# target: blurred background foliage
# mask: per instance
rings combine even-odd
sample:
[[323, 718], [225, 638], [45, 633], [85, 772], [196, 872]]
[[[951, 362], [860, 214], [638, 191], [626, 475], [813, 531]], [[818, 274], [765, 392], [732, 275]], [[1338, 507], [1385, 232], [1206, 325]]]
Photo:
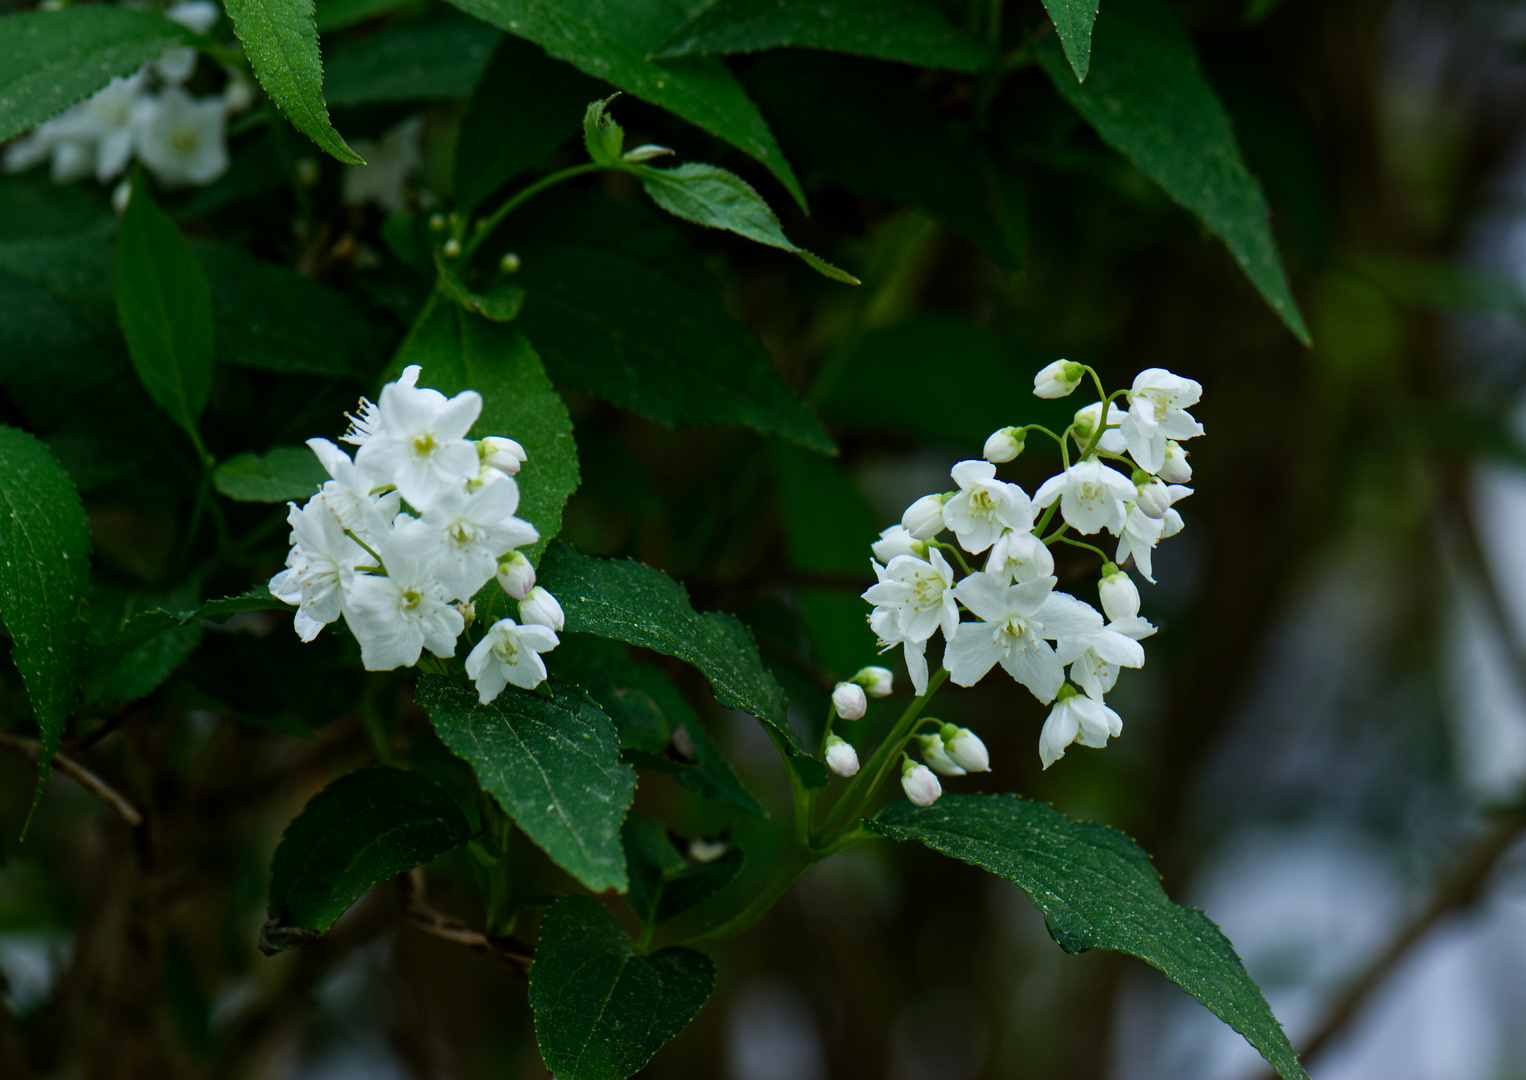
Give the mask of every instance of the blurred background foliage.
[[[791, 238], [863, 279], [851, 290], [732, 235], [681, 226], [680, 257], [697, 260], [840, 448], [828, 457], [739, 428], [668, 428], [583, 394], [557, 359], [557, 329], [528, 330], [569, 400], [584, 481], [566, 509], [564, 538], [588, 553], [639, 558], [683, 581], [700, 607], [732, 611], [753, 627], [805, 731], [820, 723], [832, 683], [873, 658], [864, 602], [870, 539], [1003, 424], [1066, 421], [1067, 404], [1032, 398], [1031, 373], [1058, 356], [1096, 365], [1111, 389], [1155, 365], [1205, 384], [1186, 533], [1161, 550], [1143, 613], [1162, 627], [1144, 671], [1125, 673], [1113, 700], [1128, 728], [1106, 753], [1078, 750], [1042, 773], [1035, 747], [1043, 710], [1005, 679], [944, 696], [941, 715], [985, 739], [996, 771], [984, 782], [1126, 830], [1154, 855], [1170, 893], [1220, 920], [1318, 1077], [1500, 1078], [1526, 1075], [1526, 918], [1516, 840], [1526, 773], [1523, 383], [1526, 377], [1526, 8], [1501, 0], [1187, 0], [1176, 5], [1271, 206], [1273, 228], [1314, 344], [1302, 347], [1204, 227], [1097, 136], [1034, 63], [974, 74], [790, 49], [730, 58], [804, 185], [809, 216], [759, 164], [668, 113], [627, 96], [615, 107], [632, 143], [656, 142], [743, 174], [769, 198]], [[33, 767], [21, 754], [0, 755], [0, 1072], [9, 1077], [543, 1077], [522, 982], [508, 967], [401, 926], [394, 892], [379, 888], [320, 942], [267, 960], [256, 952], [271, 850], [304, 801], [335, 776], [374, 759], [368, 721], [442, 779], [458, 768], [412, 703], [362, 673], [346, 637], [300, 647], [283, 622], [258, 612], [161, 640], [170, 681], [146, 699], [109, 686], [64, 745], [143, 808], [149, 824], [131, 832], [67, 777], [56, 777], [23, 843]], [[641, 1076], [798, 1080], [1260, 1076], [1255, 1053], [1153, 972], [1118, 954], [1063, 955], [1015, 888], [922, 850], [874, 843], [815, 868], [760, 926], [721, 953], [717, 997]], [[196, 558], [188, 527], [198, 479], [176, 430], [137, 387], [111, 313], [109, 191], [52, 184], [36, 173], [0, 178], [0, 418], [41, 433], [84, 494], [106, 595], [124, 611], [241, 591], [280, 565], [284, 527], [270, 508], [234, 503], [226, 525], [238, 559]], [[235, 127], [232, 169], [211, 187], [163, 195], [212, 280], [223, 352], [205, 430], [214, 455], [300, 443], [372, 388], [427, 290], [402, 219], [340, 201], [341, 168], [280, 123]], [[423, 190], [449, 196], [457, 136], [530, 63], [549, 109], [567, 114], [532, 164], [539, 170], [577, 162], [581, 106], [610, 89], [442, 5], [318, 0], [334, 124], [350, 138], [377, 139], [423, 108]], [[557, 272], [538, 257], [591, 221], [636, 235], [652, 217], [628, 176], [610, 174], [536, 200], [500, 236], [532, 278]], [[671, 775], [643, 769], [637, 807], [688, 833], [728, 833], [760, 876], [771, 862], [772, 825], [697, 798]], [[666, 666], [765, 807], [787, 814], [785, 777], [761, 728], [717, 710], [691, 671]], [[471, 856], [457, 851], [429, 869], [432, 904], [474, 923]], [[528, 892], [556, 890], [559, 872], [520, 837]], [[1038, 0], [1011, 0], [1004, 14], [1013, 35], [1044, 23]], [[685, 326], [651, 318], [646, 349], [681, 349]], [[26, 710], [13, 669], [0, 674], [8, 730]], [[1061, 585], [1095, 575], [1089, 555], [1059, 551]], [[1019, 459], [1013, 477], [1032, 491], [1050, 464]]]

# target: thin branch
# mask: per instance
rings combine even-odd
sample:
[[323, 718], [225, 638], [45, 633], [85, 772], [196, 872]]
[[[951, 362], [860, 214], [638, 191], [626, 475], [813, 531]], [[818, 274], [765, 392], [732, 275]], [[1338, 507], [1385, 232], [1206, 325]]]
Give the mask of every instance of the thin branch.
[[404, 910], [411, 925], [428, 935], [463, 946], [482, 955], [506, 964], [522, 975], [527, 975], [532, 959], [530, 947], [517, 939], [479, 929], [430, 907], [425, 900], [424, 877], [419, 868], [397, 878]]
[[[142, 814], [124, 797], [98, 776], [66, 754], [60, 752], [54, 755], [52, 763], [59, 771], [69, 776], [110, 806], [129, 826], [136, 828], [143, 824]], [[11, 749], [35, 761], [40, 760], [43, 748], [39, 741], [0, 734], [0, 745]]]

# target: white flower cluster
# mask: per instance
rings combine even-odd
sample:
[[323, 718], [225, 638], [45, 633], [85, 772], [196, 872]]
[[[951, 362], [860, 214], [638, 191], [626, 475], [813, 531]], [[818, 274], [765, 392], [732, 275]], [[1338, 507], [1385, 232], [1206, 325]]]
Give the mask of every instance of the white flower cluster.
[[[1131, 557], [1140, 573], [1153, 583], [1151, 556], [1159, 541], [1180, 531], [1183, 522], [1173, 503], [1189, 494], [1190, 467], [1180, 443], [1203, 432], [1187, 410], [1201, 399], [1201, 384], [1156, 367], [1139, 373], [1130, 389], [1081, 409], [1059, 441], [1066, 468], [1042, 484], [1031, 498], [1020, 486], [996, 479], [996, 466], [1021, 454], [1029, 428], [1003, 428], [986, 440], [985, 459], [959, 462], [950, 473], [958, 490], [921, 497], [872, 545], [877, 583], [862, 595], [875, 606], [868, 619], [884, 650], [900, 644], [917, 693], [927, 691], [926, 644], [940, 629], [946, 642], [943, 662], [955, 684], [973, 686], [998, 664], [1043, 703], [1055, 703], [1039, 739], [1045, 769], [1075, 741], [1097, 748], [1121, 733], [1122, 719], [1103, 702], [1123, 667], [1142, 667], [1145, 652], [1139, 642], [1156, 631], [1139, 613], [1140, 593], [1121, 565]], [[1050, 544], [1103, 531], [1118, 537], [1115, 560], [1104, 562], [1099, 588], [1102, 611], [1057, 589]], [[1035, 377], [1035, 394], [1049, 399], [1068, 395], [1092, 372], [1082, 365], [1057, 360]], [[909, 796], [924, 806], [938, 795], [933, 772], [907, 760], [902, 780]], [[919, 737], [926, 762], [937, 770], [945, 756], [968, 772], [970, 767], [932, 744], [940, 736]], [[944, 552], [965, 568], [965, 556], [986, 555], [983, 567], [958, 575]], [[1041, 534], [1058, 512], [1063, 519], [1047, 536]], [[1079, 449], [1078, 460], [1069, 463], [1068, 439]], [[952, 533], [957, 545], [937, 541], [944, 529]], [[1112, 402], [1126, 397], [1127, 412]]]
[[291, 547], [286, 568], [270, 581], [271, 594], [296, 607], [295, 630], [305, 643], [341, 615], [359, 643], [366, 670], [386, 670], [416, 664], [425, 648], [439, 658], [454, 657], [458, 638], [475, 615], [470, 598], [496, 577], [503, 590], [519, 602], [519, 618], [495, 621], [467, 656], [465, 666], [484, 704], [496, 697], [508, 682], [529, 690], [547, 678], [541, 654], [556, 647], [565, 616], [553, 595], [535, 584], [534, 568], [518, 549], [539, 539], [535, 527], [516, 516], [520, 497], [516, 476], [527, 455], [516, 441], [496, 436], [471, 442], [465, 436], [480, 415], [483, 399], [473, 390], [450, 397], [417, 385], [420, 369], [416, 364], [383, 388], [377, 403], [363, 399], [343, 440], [359, 448], [353, 458], [327, 439], [307, 441], [331, 478], [302, 508], [290, 503]]
[[[104, 183], [124, 173], [135, 155], [163, 183], [176, 186], [209, 184], [228, 168], [225, 128], [228, 115], [254, 103], [254, 88], [244, 75], [231, 68], [223, 94], [213, 97], [193, 97], [182, 87], [195, 71], [198, 55], [195, 49], [185, 45], [168, 51], [130, 76], [114, 78], [105, 88], [7, 145], [3, 158], [5, 171], [19, 172], [51, 158], [51, 178], [65, 184], [93, 175]], [[207, 34], [222, 14], [221, 6], [211, 0], [184, 0], [165, 11], [165, 16], [198, 34]]]

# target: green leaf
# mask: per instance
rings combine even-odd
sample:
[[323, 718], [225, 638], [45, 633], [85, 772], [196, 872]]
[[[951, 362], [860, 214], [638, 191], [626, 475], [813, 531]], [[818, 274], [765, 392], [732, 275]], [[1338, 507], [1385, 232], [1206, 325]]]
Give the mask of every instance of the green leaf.
[[202, 445], [196, 424], [210, 394], [214, 359], [214, 339], [212, 306], [207, 280], [192, 248], [150, 196], [140, 176], [134, 179], [132, 194], [118, 227], [113, 273], [117, 313], [135, 370], [151, 399], [188, 433], [200, 453]]
[[685, 57], [661, 65], [648, 59], [686, 15], [676, 0], [462, 0], [451, 0], [457, 7], [506, 31], [536, 43], [549, 54], [704, 128], [764, 164], [803, 207], [804, 198], [794, 173], [782, 155], [765, 120], [721, 59]]
[[742, 851], [734, 847], [710, 861], [699, 861], [679, 851], [672, 837], [660, 823], [644, 815], [633, 813], [627, 819], [622, 834], [631, 878], [628, 902], [644, 924], [665, 922], [702, 903], [732, 881], [745, 863]]
[[421, 7], [424, 0], [317, 0], [315, 11], [315, 23], [318, 33], [324, 34], [395, 12]]
[[457, 209], [466, 214], [505, 183], [524, 172], [542, 165], [554, 150], [574, 135], [586, 102], [607, 92], [601, 84], [570, 65], [548, 58], [542, 49], [520, 38], [506, 35], [498, 46], [468, 108], [457, 145], [453, 184]]
[[314, 0], [225, 0], [225, 6], [260, 84], [293, 125], [341, 163], [352, 165], [365, 164], [332, 126], [322, 93], [323, 71], [314, 19]]
[[66, 474], [44, 445], [30, 435], [10, 426], [0, 426], [0, 617], [13, 642], [11, 654], [32, 705], [43, 748], [39, 764], [39, 794], [77, 693], [85, 626], [79, 611], [89, 583], [90, 532], [78, 496]]
[[1004, 793], [999, 795], [945, 795], [931, 807], [919, 810], [906, 802], [894, 803], [867, 827], [895, 840], [917, 840], [937, 851], [1000, 875], [1023, 889], [1040, 909], [1052, 936], [1069, 953], [1098, 947], [1131, 954], [1151, 964], [1245, 1037], [1288, 1080], [1308, 1080], [1286, 1036], [1225, 935], [1202, 911], [1176, 905], [1167, 897], [1148, 855], [1118, 830], [1069, 818], [1049, 806]]
[[557, 380], [668, 425], [742, 424], [825, 453], [833, 445], [816, 420], [783, 381], [750, 331], [725, 313], [714, 277], [667, 225], [643, 209], [594, 193], [550, 193], [537, 199], [535, 214], [509, 220], [522, 265], [516, 279], [528, 292], [518, 322]]
[[1111, 0], [1093, 36], [1097, 68], [1085, 84], [1076, 83], [1058, 42], [1051, 36], [1039, 41], [1039, 60], [1055, 86], [1110, 145], [1119, 151], [1222, 239], [1247, 277], [1301, 343], [1310, 343], [1306, 326], [1288, 285], [1270, 228], [1268, 207], [1260, 185], [1243, 162], [1226, 110], [1200, 70], [1191, 42], [1176, 16], [1161, 0]]
[[422, 676], [415, 693], [447, 748], [473, 766], [481, 785], [549, 857], [593, 892], [628, 889], [619, 829], [635, 793], [634, 770], [620, 762], [615, 729], [603, 711], [582, 691], [552, 681], [550, 698], [509, 686], [491, 704], [480, 705], [475, 692], [439, 676]]
[[213, 474], [213, 482], [217, 491], [235, 501], [273, 503], [307, 499], [329, 478], [313, 452], [308, 447], [275, 447], [263, 455], [251, 453], [238, 454], [217, 466]]
[[483, 292], [476, 292], [463, 281], [456, 267], [436, 248], [434, 256], [440, 287], [450, 298], [469, 312], [480, 315], [493, 322], [511, 322], [519, 315], [526, 293], [523, 287], [506, 280], [501, 280], [490, 285]]
[[48, 12], [34, 11], [0, 17], [0, 143], [26, 131], [104, 87], [114, 77], [128, 75], [185, 39], [186, 29], [156, 14], [114, 6], [89, 4]]
[[303, 937], [292, 930], [327, 931], [341, 914], [374, 885], [419, 866], [470, 840], [471, 829], [463, 813], [444, 789], [418, 773], [387, 767], [359, 769], [338, 779], [314, 796], [287, 828], [272, 859], [269, 907], [272, 918], [261, 941], [278, 949]]
[[598, 165], [609, 168], [619, 168], [623, 162], [624, 129], [616, 122], [607, 108], [618, 94], [603, 99], [594, 101], [586, 107], [583, 120], [583, 136], [585, 148], [591, 160]]
[[518, 475], [521, 499], [518, 515], [537, 527], [542, 539], [525, 553], [534, 562], [560, 530], [562, 510], [579, 481], [578, 460], [569, 415], [529, 342], [513, 327], [495, 324], [476, 317], [452, 304], [436, 303], [428, 306], [388, 369], [395, 373], [411, 363], [422, 367], [421, 384], [451, 395], [473, 388], [483, 396], [483, 409], [471, 433], [474, 438], [497, 435], [513, 438], [524, 448], [527, 458]]
[[660, 47], [654, 57], [661, 59], [683, 56], [743, 53], [786, 47], [827, 50], [871, 56], [927, 67], [979, 71], [992, 61], [991, 49], [952, 24], [938, 4], [922, 0], [718, 0], [698, 12]]
[[479, 81], [501, 34], [492, 27], [447, 8], [416, 19], [395, 23], [340, 50], [336, 50], [327, 64], [324, 97], [330, 106], [351, 106], [369, 102], [444, 99], [470, 95]]
[[530, 976], [529, 999], [534, 1013], [537, 1040], [546, 1065], [561, 1080], [623, 1080], [641, 1069], [653, 1054], [690, 1022], [713, 991], [715, 972], [709, 957], [683, 947], [669, 947], [648, 956], [636, 956], [615, 917], [591, 897], [571, 896], [555, 902], [543, 920]]
[[1093, 26], [1098, 14], [1099, 0], [1044, 0], [1045, 7], [1051, 18], [1062, 43], [1065, 54], [1078, 81], [1084, 82], [1089, 72], [1091, 56]]
[[180, 609], [196, 601], [189, 584], [168, 590], [125, 589], [99, 580], [94, 586], [88, 610], [87, 659], [83, 698], [111, 707], [138, 700], [160, 686], [200, 643], [203, 627], [195, 622], [171, 627], [125, 655], [111, 647], [130, 618], [141, 613], [166, 607]]
[[198, 608], [189, 610], [171, 611], [161, 607], [134, 615], [124, 623], [114, 639], [93, 660], [94, 667], [100, 668], [132, 653], [161, 634], [203, 619], [222, 619], [242, 611], [257, 610], [291, 611], [292, 607], [271, 595], [266, 585], [261, 585], [244, 594], [212, 600]]
[[824, 276], [849, 284], [861, 284], [858, 279], [795, 245], [785, 237], [774, 213], [758, 193], [741, 178], [722, 168], [700, 163], [691, 163], [668, 169], [637, 165], [629, 169], [639, 177], [645, 190], [658, 206], [677, 217], [708, 227], [725, 229], [757, 242], [796, 254]]

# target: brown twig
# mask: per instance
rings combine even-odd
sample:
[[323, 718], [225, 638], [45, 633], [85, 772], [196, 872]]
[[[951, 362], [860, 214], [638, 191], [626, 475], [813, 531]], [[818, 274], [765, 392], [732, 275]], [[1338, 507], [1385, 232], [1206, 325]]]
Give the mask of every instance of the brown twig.
[[411, 925], [429, 935], [461, 945], [473, 951], [508, 965], [522, 975], [527, 975], [532, 959], [530, 947], [517, 939], [481, 930], [429, 907], [425, 900], [424, 877], [419, 868], [397, 878], [404, 910]]
[[[142, 814], [124, 797], [98, 776], [66, 754], [60, 752], [54, 755], [52, 763], [59, 771], [69, 776], [110, 806], [129, 826], [136, 828], [144, 823]], [[0, 734], [0, 745], [14, 750], [35, 761], [41, 758], [43, 748], [39, 741]]]

